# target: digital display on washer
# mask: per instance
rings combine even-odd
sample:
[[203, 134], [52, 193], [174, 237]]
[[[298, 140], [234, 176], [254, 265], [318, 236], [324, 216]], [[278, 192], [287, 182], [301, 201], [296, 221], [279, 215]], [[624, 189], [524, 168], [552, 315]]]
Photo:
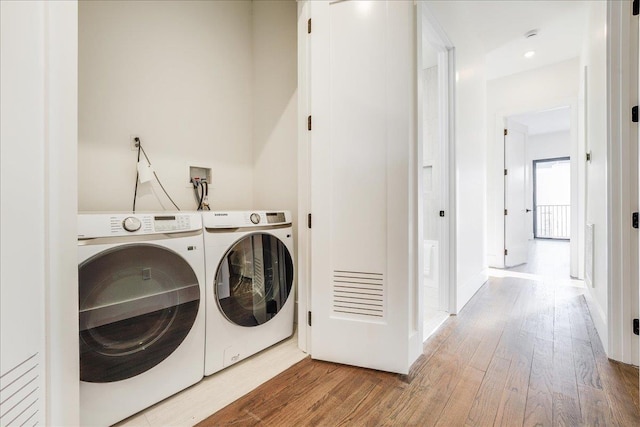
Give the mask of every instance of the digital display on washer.
[[284, 212], [274, 212], [272, 213], [266, 213], [267, 219], [268, 224], [275, 223], [281, 223], [286, 221]]
[[190, 228], [190, 222], [189, 217], [185, 215], [179, 216], [154, 216], [154, 225], [155, 231], [163, 232], [166, 231], [175, 231], [186, 230]]

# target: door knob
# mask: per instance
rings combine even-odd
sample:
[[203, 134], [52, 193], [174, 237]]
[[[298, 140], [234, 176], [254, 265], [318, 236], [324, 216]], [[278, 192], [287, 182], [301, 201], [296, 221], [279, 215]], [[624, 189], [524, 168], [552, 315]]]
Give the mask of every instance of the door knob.
[[526, 213], [531, 212], [531, 209], [525, 209], [525, 211]]

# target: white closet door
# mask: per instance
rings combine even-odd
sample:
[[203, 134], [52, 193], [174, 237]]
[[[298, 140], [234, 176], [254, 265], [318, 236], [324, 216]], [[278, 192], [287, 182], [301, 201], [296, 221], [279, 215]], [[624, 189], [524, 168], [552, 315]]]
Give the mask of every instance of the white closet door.
[[526, 186], [525, 149], [527, 134], [527, 128], [514, 122], [508, 122], [504, 141], [505, 149], [505, 167], [507, 171], [505, 178], [505, 267], [511, 267], [527, 263], [529, 237], [528, 218], [531, 214], [526, 205]]
[[311, 198], [313, 221], [311, 232], [311, 309], [312, 313], [311, 352], [313, 358], [405, 374], [417, 356], [412, 343], [420, 340], [417, 329], [415, 259], [417, 240], [412, 224], [418, 220], [412, 209], [412, 166], [416, 164], [415, 111], [415, 9], [412, 1], [342, 1], [338, 2], [312, 1], [310, 5], [313, 31], [310, 35], [311, 112], [312, 116], [311, 147]]

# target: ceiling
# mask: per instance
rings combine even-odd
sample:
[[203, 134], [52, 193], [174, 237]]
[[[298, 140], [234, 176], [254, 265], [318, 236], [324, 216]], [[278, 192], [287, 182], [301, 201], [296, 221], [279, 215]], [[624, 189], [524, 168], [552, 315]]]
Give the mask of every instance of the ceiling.
[[[544, 66], [579, 56], [581, 51], [587, 23], [589, 1], [510, 0], [506, 1], [477, 0], [475, 1], [442, 1], [430, 2], [430, 7], [438, 11], [438, 14], [445, 13], [467, 28], [481, 44], [486, 55], [486, 79], [493, 79]], [[533, 29], [539, 30], [537, 37], [525, 38], [524, 34]], [[533, 49], [536, 53], [531, 59], [524, 58], [524, 53]]]
[[[438, 19], [463, 28], [479, 42], [486, 59], [486, 78], [490, 80], [546, 66], [580, 56], [586, 31], [590, 3], [603, 0], [584, 1], [578, 0], [565, 1], [561, 0], [469, 0], [465, 1], [428, 1], [428, 8], [433, 11]], [[569, 107], [555, 109], [509, 117], [527, 126], [531, 135], [570, 130], [570, 111]], [[526, 38], [524, 34], [533, 29], [538, 30], [537, 36]], [[525, 58], [524, 53], [531, 50], [536, 52], [532, 58]], [[422, 57], [428, 58], [426, 50]]]

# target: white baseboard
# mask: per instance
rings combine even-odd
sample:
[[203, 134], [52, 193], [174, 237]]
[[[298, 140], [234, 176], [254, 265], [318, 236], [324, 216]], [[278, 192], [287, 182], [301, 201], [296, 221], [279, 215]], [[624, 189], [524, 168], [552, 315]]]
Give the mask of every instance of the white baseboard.
[[606, 354], [610, 357], [611, 356], [608, 344], [608, 336], [607, 317], [601, 306], [591, 294], [592, 289], [586, 286], [584, 295], [590, 312], [590, 314], [601, 341]]
[[466, 304], [482, 286], [488, 279], [488, 271], [485, 269], [473, 277], [467, 280], [463, 285], [458, 287], [457, 291], [456, 300], [456, 313], [460, 311]]
[[487, 257], [487, 264], [489, 267], [496, 268], [504, 268], [504, 256], [502, 256], [494, 254], [488, 254]]

